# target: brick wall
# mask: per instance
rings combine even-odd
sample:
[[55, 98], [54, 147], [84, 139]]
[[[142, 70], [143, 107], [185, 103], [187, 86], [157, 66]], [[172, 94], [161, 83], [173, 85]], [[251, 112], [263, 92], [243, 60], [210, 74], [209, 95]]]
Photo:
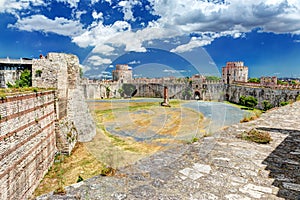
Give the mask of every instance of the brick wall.
[[0, 100], [0, 172], [0, 199], [26, 199], [30, 196], [52, 164], [56, 150], [55, 121], [55, 91], [48, 91], [46, 92], [42, 92], [10, 96]]

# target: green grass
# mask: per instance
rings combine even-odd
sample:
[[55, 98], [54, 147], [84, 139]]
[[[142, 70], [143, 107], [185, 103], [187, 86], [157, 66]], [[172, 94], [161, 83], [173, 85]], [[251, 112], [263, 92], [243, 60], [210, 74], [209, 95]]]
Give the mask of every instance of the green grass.
[[21, 88], [0, 88], [0, 96], [6, 96], [18, 94], [28, 93], [41, 91], [54, 90], [56, 89], [52, 88], [44, 88], [28, 87], [25, 87]]

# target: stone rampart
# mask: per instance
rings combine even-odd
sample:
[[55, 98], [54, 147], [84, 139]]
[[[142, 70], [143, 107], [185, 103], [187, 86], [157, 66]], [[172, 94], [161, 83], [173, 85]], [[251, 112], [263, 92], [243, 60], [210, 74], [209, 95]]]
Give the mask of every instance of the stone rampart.
[[[146, 83], [142, 82], [134, 82], [130, 83], [125, 83], [134, 85], [137, 90], [135, 97], [163, 98], [163, 90], [165, 86], [167, 86], [169, 95], [170, 98], [179, 99], [195, 99], [195, 96], [198, 95], [200, 100], [223, 100], [224, 89], [224, 85], [219, 82], [207, 82], [191, 85], [193, 84], [183, 82], [179, 83], [167, 82], [163, 83], [153, 82]], [[109, 98], [121, 98], [119, 91], [122, 88], [123, 84], [119, 82], [104, 83], [100, 82], [95, 82], [91, 83], [87, 82], [83, 82], [81, 85], [82, 90], [86, 99], [107, 98], [107, 88], [109, 88]]]
[[43, 56], [41, 59], [33, 60], [32, 69], [32, 83], [33, 87], [46, 88], [54, 88], [57, 92], [56, 110], [57, 114], [56, 135], [57, 133], [57, 146], [59, 151], [63, 153], [70, 154], [77, 141], [86, 141], [91, 140], [96, 133], [95, 124], [90, 114], [84, 98], [84, 89], [79, 85], [80, 81], [80, 76], [79, 60], [77, 56], [71, 54], [57, 53], [50, 53], [44, 58]]
[[278, 107], [279, 107], [281, 102], [295, 101], [297, 97], [300, 93], [300, 90], [294, 89], [278, 89], [262, 87], [254, 87], [243, 85], [226, 85], [224, 89], [225, 97], [225, 99], [230, 101], [232, 102], [239, 103], [239, 98], [242, 96], [252, 96], [258, 99], [258, 103], [257, 107], [259, 108], [263, 108], [262, 103], [265, 100], [272, 104], [273, 106]]
[[46, 92], [41, 92], [26, 94], [5, 97], [0, 100], [0, 186], [0, 199], [26, 199], [30, 196], [52, 164], [56, 151], [55, 118], [56, 120], [55, 107], [55, 91], [48, 91]]

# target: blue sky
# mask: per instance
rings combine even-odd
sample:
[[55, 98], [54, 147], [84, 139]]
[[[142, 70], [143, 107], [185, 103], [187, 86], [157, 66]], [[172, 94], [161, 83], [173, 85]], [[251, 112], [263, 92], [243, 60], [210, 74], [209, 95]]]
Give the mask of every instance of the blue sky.
[[272, 76], [287, 77], [300, 77], [300, 0], [200, 0], [128, 0], [124, 1], [104, 0], [21, 0], [0, 0], [0, 58], [18, 58], [22, 57], [38, 58], [40, 54], [45, 55], [49, 52], [62, 52], [76, 54], [79, 58], [86, 76], [93, 78], [109, 77], [114, 65], [118, 63], [129, 64], [133, 67], [135, 76], [164, 76], [181, 75], [185, 76], [196, 72], [207, 75], [218, 75], [221, 67], [225, 65], [227, 61], [243, 61], [249, 68], [249, 77]]

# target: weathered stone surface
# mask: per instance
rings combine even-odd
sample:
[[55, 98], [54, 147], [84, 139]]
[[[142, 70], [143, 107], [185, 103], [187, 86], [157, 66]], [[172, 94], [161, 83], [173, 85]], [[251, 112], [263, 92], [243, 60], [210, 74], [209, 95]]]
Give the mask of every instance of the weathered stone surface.
[[1, 120], [0, 118], [0, 199], [27, 199], [37, 186], [51, 165], [53, 161], [56, 150], [55, 121], [54, 103], [55, 105], [55, 91], [44, 91], [46, 92], [41, 92], [11, 96], [5, 97], [7, 98], [0, 103]]
[[[300, 159], [298, 154], [289, 152], [299, 152], [299, 136], [300, 124], [296, 122], [300, 117], [300, 101], [290, 106], [283, 107], [263, 114], [259, 120], [232, 126], [225, 129], [208, 138], [203, 139], [196, 143], [185, 145], [179, 145], [163, 152], [155, 154], [148, 158], [140, 160], [134, 165], [120, 169], [119, 172], [123, 178], [117, 177], [104, 178], [99, 176], [85, 181], [77, 189], [72, 186], [66, 188], [68, 196], [80, 193], [81, 197], [89, 191], [90, 199], [115, 199], [119, 198], [134, 199], [243, 199], [296, 199], [300, 198], [299, 186], [300, 182], [299, 175], [299, 165]], [[264, 145], [238, 139], [235, 135], [254, 128], [270, 132], [273, 142]], [[54, 195], [48, 194], [36, 199], [56, 199]], [[93, 191], [88, 190], [93, 185]]]

